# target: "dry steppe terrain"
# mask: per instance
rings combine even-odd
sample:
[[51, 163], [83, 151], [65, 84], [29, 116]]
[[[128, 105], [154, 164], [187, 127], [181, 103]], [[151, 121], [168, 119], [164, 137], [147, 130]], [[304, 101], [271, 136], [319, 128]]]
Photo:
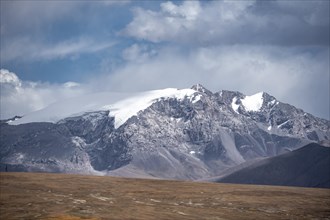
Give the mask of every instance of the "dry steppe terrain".
[[330, 219], [330, 189], [289, 187], [207, 183], [160, 180], [132, 179], [112, 177], [90, 176], [59, 174], [33, 173], [1, 173], [0, 218], [2, 219], [119, 219], [220, 219]]

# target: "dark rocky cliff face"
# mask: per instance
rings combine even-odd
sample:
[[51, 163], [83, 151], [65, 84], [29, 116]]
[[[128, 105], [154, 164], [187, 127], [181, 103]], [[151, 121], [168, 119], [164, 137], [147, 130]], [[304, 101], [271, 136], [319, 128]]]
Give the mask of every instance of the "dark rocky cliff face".
[[288, 152], [301, 147], [308, 143], [329, 140], [329, 121], [317, 118], [290, 105], [282, 103], [266, 93], [262, 93], [262, 102], [259, 111], [249, 111], [244, 104], [245, 95], [238, 92], [224, 91], [213, 93], [198, 84], [192, 87], [196, 92], [193, 100], [188, 97], [181, 100], [173, 98], [160, 98], [149, 107], [129, 119], [116, 130], [114, 126], [114, 118], [109, 116], [109, 111], [91, 112], [76, 116], [63, 119], [56, 123], [30, 123], [13, 126], [1, 122], [0, 147], [0, 162], [18, 170], [121, 175], [130, 175], [138, 173], [142, 177], [155, 176], [153, 177], [180, 179], [196, 179], [210, 177], [221, 174], [224, 169], [262, 157], [271, 157]]

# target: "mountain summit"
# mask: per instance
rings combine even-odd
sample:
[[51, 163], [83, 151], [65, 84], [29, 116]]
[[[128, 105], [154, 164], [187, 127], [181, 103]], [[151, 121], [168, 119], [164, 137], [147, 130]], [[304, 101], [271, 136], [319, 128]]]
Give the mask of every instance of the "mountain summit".
[[262, 158], [271, 157], [290, 152], [312, 142], [319, 142], [329, 140], [329, 121], [315, 117], [291, 105], [283, 103], [267, 93], [262, 92], [248, 97], [240, 92], [224, 91], [213, 93], [198, 83], [189, 89], [178, 89], [172, 88], [132, 94], [100, 93], [74, 98], [53, 104], [43, 109], [26, 115], [8, 123], [1, 123], [0, 163], [12, 170], [21, 171], [42, 171], [142, 177], [151, 177], [175, 179], [201, 179], [220, 175], [227, 169]]
[[197, 84], [195, 85], [194, 85], [190, 88], [198, 92], [208, 94], [206, 95], [210, 95], [213, 93], [207, 89], [202, 85], [201, 84]]

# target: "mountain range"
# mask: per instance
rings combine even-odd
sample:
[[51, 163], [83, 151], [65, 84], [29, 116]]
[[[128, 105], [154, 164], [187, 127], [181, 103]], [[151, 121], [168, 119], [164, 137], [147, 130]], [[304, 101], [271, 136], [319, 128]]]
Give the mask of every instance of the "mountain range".
[[[225, 90], [213, 93], [198, 83], [189, 89], [176, 89], [172, 88], [131, 94], [117, 93], [95, 93], [58, 102], [38, 111], [8, 120], [2, 120], [0, 124], [0, 170], [75, 173], [101, 175], [112, 175], [130, 177], [201, 180], [214, 179], [225, 182], [329, 187], [330, 177], [324, 174], [329, 172], [329, 147], [321, 146], [330, 141], [330, 122], [312, 115], [289, 104], [283, 103], [267, 93], [263, 92], [250, 96], [237, 92]], [[301, 174], [299, 181], [291, 181], [296, 168], [307, 175]], [[272, 170], [278, 170], [279, 175], [273, 178], [268, 178]], [[323, 172], [314, 175], [314, 183], [309, 177], [316, 170]], [[318, 164], [309, 157], [323, 159]], [[287, 166], [293, 169], [288, 171]], [[249, 178], [243, 178], [246, 174]]]

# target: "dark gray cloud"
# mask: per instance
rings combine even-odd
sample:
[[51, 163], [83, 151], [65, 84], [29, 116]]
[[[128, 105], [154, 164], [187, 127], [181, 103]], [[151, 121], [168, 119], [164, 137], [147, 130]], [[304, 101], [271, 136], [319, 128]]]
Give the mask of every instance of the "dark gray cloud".
[[176, 42], [204, 46], [218, 44], [258, 44], [262, 45], [266, 44], [291, 46], [302, 45], [329, 45], [329, 1], [215, 1], [201, 3], [197, 1], [186, 1], [181, 4], [177, 4], [170, 2], [161, 3], [161, 9], [158, 11], [145, 10], [141, 8], [134, 9], [134, 19], [126, 28], [123, 33], [129, 36], [154, 42]]
[[87, 1], [71, 0], [61, 1], [49, 0], [45, 1], [33, 0], [25, 0], [23, 1], [1, 1], [1, 35], [12, 36], [26, 34], [36, 36], [45, 32], [45, 29], [48, 30], [52, 29], [54, 25], [59, 22], [75, 22], [78, 26], [82, 21], [87, 26], [86, 21], [93, 19], [89, 17], [93, 15], [92, 10], [98, 11], [100, 7], [105, 8], [110, 8], [118, 6], [123, 6], [130, 1], [95, 1], [91, 2]]
[[[73, 15], [72, 11], [75, 10], [79, 13], [79, 8], [82, 4], [78, 1], [1, 1], [1, 35], [8, 36], [13, 36], [21, 34], [29, 34], [29, 35], [43, 32], [43, 28], [52, 28], [48, 26], [53, 22], [60, 20], [64, 20], [71, 16], [71, 20]], [[74, 15], [77, 16], [76, 12]]]

